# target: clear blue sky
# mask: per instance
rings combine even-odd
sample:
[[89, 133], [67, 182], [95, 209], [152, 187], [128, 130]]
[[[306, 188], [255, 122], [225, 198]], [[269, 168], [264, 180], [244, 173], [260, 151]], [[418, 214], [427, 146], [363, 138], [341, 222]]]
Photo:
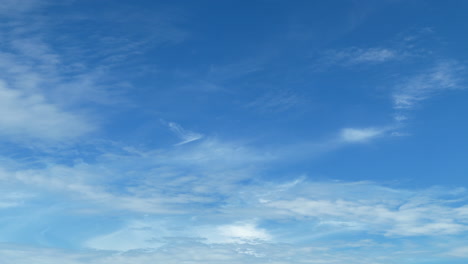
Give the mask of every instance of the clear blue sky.
[[339, 264], [459, 264], [468, 262], [468, 95], [467, 88], [468, 1], [392, 0], [287, 1], [279, 0], [160, 1], [130, 0], [0, 0], [0, 264], [148, 264], [328, 263]]

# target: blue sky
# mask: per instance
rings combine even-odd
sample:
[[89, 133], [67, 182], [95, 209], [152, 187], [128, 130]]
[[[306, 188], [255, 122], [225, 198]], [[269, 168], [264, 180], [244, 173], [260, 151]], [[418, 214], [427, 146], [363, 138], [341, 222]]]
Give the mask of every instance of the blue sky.
[[0, 251], [0, 264], [73, 264], [214, 263], [218, 264], [257, 263], [417, 264], [464, 263], [468, 260], [468, 163], [466, 159], [468, 140], [467, 44], [468, 1], [381, 0], [285, 1], [279, 0], [223, 1], [67, 0], [0, 0]]

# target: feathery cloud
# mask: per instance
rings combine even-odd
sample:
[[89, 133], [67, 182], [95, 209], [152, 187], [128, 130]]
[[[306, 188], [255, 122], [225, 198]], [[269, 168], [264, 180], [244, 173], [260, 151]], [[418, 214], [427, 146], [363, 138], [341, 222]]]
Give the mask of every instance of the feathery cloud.
[[452, 61], [445, 61], [439, 63], [434, 67], [409, 79], [397, 86], [396, 90], [393, 95], [394, 109], [410, 109], [414, 107], [419, 103], [441, 92], [451, 90], [462, 89], [464, 88], [462, 84], [464, 75], [466, 73], [464, 67], [457, 63]]

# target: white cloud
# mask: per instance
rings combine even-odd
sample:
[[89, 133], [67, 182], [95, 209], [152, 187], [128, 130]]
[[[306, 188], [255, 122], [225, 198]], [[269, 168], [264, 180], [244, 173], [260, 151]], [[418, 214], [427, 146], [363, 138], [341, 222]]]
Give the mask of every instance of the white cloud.
[[385, 131], [384, 129], [368, 128], [359, 129], [355, 128], [346, 128], [341, 131], [340, 139], [343, 140], [341, 141], [352, 143], [365, 142], [377, 137], [383, 134]]
[[254, 243], [267, 242], [272, 240], [272, 236], [264, 229], [257, 227], [256, 222], [237, 222], [237, 223], [226, 225], [221, 225], [214, 228], [202, 228], [202, 232], [200, 233], [200, 237], [206, 238], [208, 243], [241, 243], [239, 244], [248, 243]]

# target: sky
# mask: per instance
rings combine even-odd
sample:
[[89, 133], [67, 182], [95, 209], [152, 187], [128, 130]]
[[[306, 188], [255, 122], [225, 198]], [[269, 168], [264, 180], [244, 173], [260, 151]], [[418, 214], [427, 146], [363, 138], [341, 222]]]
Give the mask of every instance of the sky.
[[142, 264], [151, 263], [180, 264], [420, 264], [459, 264], [468, 262], [468, 122], [468, 68], [468, 1], [456, 0], [334, 0], [326, 1], [242, 0], [157, 1], [141, 0], [0, 0], [0, 264]]

